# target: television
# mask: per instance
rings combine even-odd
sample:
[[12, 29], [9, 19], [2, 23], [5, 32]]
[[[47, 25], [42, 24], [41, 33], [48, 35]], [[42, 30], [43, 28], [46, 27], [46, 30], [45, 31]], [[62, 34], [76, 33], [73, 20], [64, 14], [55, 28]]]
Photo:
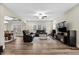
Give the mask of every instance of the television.
[[66, 32], [67, 30], [67, 28], [65, 27], [61, 27], [63, 28], [58, 28], [58, 31], [61, 32]]
[[46, 33], [45, 30], [38, 30], [35, 32], [41, 34]]
[[62, 21], [64, 22], [61, 22], [57, 24], [57, 28], [59, 32], [67, 32], [68, 28], [68, 24], [67, 26], [68, 23], [66, 21]]

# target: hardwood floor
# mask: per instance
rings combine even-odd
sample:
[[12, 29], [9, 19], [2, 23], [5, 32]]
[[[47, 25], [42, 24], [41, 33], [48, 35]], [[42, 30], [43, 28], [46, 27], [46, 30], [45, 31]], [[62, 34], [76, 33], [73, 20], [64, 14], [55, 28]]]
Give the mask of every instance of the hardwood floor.
[[[74, 47], [72, 50], [72, 47], [70, 47], [66, 45], [65, 45], [60, 42], [56, 40], [50, 39], [52, 40], [46, 39], [48, 40], [41, 40], [37, 43], [32, 42], [34, 43], [24, 43], [22, 39], [22, 37], [17, 37], [15, 41], [8, 43], [6, 43], [6, 47], [3, 53], [3, 55], [51, 55], [64, 54], [79, 54], [79, 50], [75, 50]], [[36, 42], [37, 42], [37, 41], [36, 40]]]

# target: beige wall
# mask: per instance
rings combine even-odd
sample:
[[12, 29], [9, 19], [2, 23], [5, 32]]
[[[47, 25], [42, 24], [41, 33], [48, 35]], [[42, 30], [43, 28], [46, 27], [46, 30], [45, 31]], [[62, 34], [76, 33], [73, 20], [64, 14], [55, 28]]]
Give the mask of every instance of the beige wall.
[[65, 17], [66, 19], [70, 24], [70, 29], [72, 30], [76, 30], [77, 32], [77, 46], [79, 49], [79, 4], [77, 5], [71, 9], [69, 11], [65, 13]]
[[79, 4], [75, 6], [69, 10], [65, 13], [64, 14], [64, 15], [58, 18], [57, 17], [55, 21], [56, 21], [55, 25], [56, 24], [60, 22], [65, 20], [66, 21], [69, 23], [69, 29], [72, 30], [76, 30], [77, 32], [77, 38], [76, 43], [77, 41], [77, 46], [79, 49]]
[[0, 45], [3, 45], [4, 47], [2, 48], [5, 48], [5, 43], [4, 34], [4, 29], [5, 31], [4, 26], [4, 16], [10, 16], [17, 17], [17, 15], [12, 12], [12, 11], [7, 8], [2, 4], [0, 4]]
[[4, 23], [4, 31], [7, 31], [8, 29], [8, 24], [6, 23]]
[[4, 20], [3, 18], [4, 16], [4, 11], [3, 6], [0, 5], [0, 45], [3, 45], [5, 49], [5, 47], [4, 43], [5, 45], [4, 40], [4, 22], [3, 24]]
[[[3, 12], [4, 16], [14, 17], [19, 18], [20, 18], [20, 17], [16, 15], [13, 11], [9, 9], [5, 6], [2, 4], [1, 5], [3, 8]], [[10, 30], [11, 28], [11, 23], [9, 22], [8, 24], [4, 24], [4, 30]]]
[[69, 26], [69, 29], [72, 30], [76, 30], [77, 32], [77, 38], [76, 43], [77, 41], [77, 46], [79, 49], [79, 4], [75, 6], [69, 10], [65, 13], [64, 14], [64, 15], [56, 19], [56, 24], [63, 21], [67, 21]]

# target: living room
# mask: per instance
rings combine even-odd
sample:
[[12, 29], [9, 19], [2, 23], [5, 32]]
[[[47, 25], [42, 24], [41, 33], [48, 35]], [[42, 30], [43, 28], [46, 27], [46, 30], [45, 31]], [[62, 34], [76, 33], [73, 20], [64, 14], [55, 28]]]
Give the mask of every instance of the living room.
[[[3, 3], [5, 4], [0, 4], [1, 12], [1, 21], [0, 25], [2, 26], [0, 30], [1, 30], [1, 34], [0, 35], [2, 39], [1, 40], [1, 44], [0, 42], [1, 47], [4, 47], [1, 49], [5, 49], [6, 50], [2, 53], [5, 54], [53, 54], [54, 52], [54, 51], [56, 52], [56, 49], [60, 49], [63, 51], [59, 53], [62, 54], [67, 53], [69, 52], [68, 51], [70, 50], [68, 50], [65, 52], [64, 53], [63, 49], [69, 49], [71, 50], [70, 52], [69, 53], [72, 52], [72, 48], [73, 49], [78, 49], [79, 44], [78, 41], [78, 26], [75, 25], [79, 24], [74, 20], [76, 19], [77, 21], [76, 16], [78, 19], [78, 11], [79, 5], [74, 3], [71, 4], [67, 3], [66, 4], [64, 3], [60, 4], [62, 3], [44, 3], [46, 4], [42, 3], [33, 3], [35, 4], [29, 3], [30, 4], [24, 3], [9, 3], [11, 4], [7, 3]], [[52, 49], [51, 50], [52, 53], [49, 53], [51, 52], [47, 49]], [[59, 50], [57, 50], [57, 55], [59, 52]], [[9, 48], [11, 48], [11, 51], [9, 51]], [[15, 51], [13, 52], [14, 49]], [[29, 50], [30, 52], [27, 51]], [[54, 48], [55, 50], [53, 50]], [[51, 6], [53, 7], [50, 7]], [[59, 8], [56, 8], [57, 7]], [[14, 48], [15, 46], [15, 49]], [[27, 47], [29, 48], [26, 48]], [[42, 50], [39, 50], [40, 49]]]

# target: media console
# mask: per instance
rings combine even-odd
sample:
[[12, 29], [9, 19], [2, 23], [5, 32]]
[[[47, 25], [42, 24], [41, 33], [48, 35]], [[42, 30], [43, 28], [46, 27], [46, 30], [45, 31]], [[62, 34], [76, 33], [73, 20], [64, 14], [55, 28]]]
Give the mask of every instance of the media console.
[[69, 30], [66, 25], [65, 23], [67, 22], [64, 21], [57, 24], [57, 32], [56, 39], [65, 44], [72, 47], [76, 47], [76, 30]]

